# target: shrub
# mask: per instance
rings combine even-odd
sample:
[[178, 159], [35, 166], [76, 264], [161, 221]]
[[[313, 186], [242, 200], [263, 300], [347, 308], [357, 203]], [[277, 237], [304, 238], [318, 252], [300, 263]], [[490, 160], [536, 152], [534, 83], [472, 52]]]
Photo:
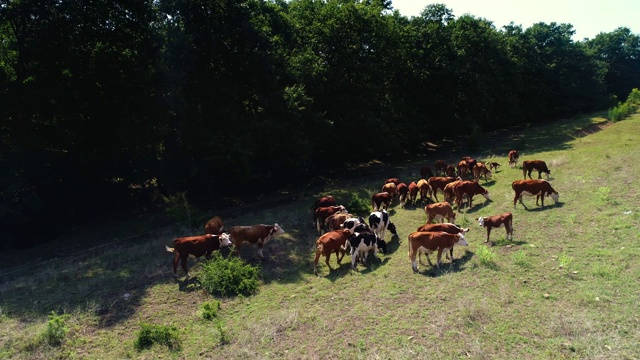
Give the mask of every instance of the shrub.
[[614, 122], [622, 120], [635, 113], [640, 105], [640, 90], [634, 88], [629, 95], [624, 103], [618, 103], [618, 105], [608, 111], [608, 119]]
[[495, 261], [494, 263], [495, 254], [492, 250], [487, 247], [483, 245], [478, 248], [477, 254], [479, 258], [480, 262], [480, 264], [490, 268], [495, 268], [496, 266]]
[[352, 193], [350, 196], [349, 200], [345, 206], [348, 211], [353, 214], [360, 216], [367, 216], [370, 212], [370, 205], [371, 207], [370, 199], [366, 199], [361, 197], [356, 194]]
[[256, 292], [259, 284], [258, 280], [260, 273], [259, 267], [244, 263], [242, 259], [235, 257], [224, 258], [219, 252], [215, 252], [211, 260], [205, 262], [203, 266], [203, 273], [200, 278], [200, 284], [206, 291], [213, 295], [227, 296], [240, 295], [246, 296]]
[[519, 251], [514, 253], [513, 255], [514, 263], [519, 266], [525, 268], [531, 267], [530, 266], [530, 264], [526, 257], [525, 251], [521, 250]]
[[210, 321], [218, 317], [218, 310], [220, 310], [221, 306], [221, 305], [220, 301], [216, 300], [209, 302], [205, 302], [202, 306], [202, 318]]
[[176, 350], [180, 349], [180, 341], [178, 336], [178, 332], [176, 328], [163, 325], [158, 325], [143, 323], [141, 325], [141, 329], [138, 333], [137, 339], [134, 342], [135, 348], [139, 351], [150, 348], [154, 344], [166, 345], [171, 350]]
[[66, 325], [65, 321], [69, 316], [68, 314], [62, 315], [57, 315], [53, 310], [49, 315], [49, 319], [45, 330], [43, 336], [48, 344], [51, 346], [59, 346], [63, 341], [65, 337], [69, 330]]

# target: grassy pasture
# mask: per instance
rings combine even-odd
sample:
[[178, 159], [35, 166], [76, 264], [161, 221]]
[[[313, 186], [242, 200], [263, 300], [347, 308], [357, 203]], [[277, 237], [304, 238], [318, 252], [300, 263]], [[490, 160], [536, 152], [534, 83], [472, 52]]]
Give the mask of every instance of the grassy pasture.
[[[80, 358], [84, 359], [157, 358], [280, 358], [300, 359], [376, 358], [617, 359], [640, 358], [640, 197], [635, 182], [640, 170], [636, 155], [640, 149], [640, 114], [627, 120], [611, 124], [598, 117], [587, 117], [518, 130], [497, 132], [482, 140], [477, 153], [448, 152], [451, 162], [464, 154], [503, 164], [489, 182], [479, 182], [490, 191], [492, 202], [476, 195], [473, 207], [459, 212], [456, 223], [471, 228], [468, 247], [455, 249], [453, 266], [446, 259], [440, 271], [422, 264], [419, 273], [413, 273], [407, 255], [406, 236], [426, 220], [422, 208], [394, 206], [390, 213], [400, 235], [389, 243], [390, 253], [352, 272], [347, 257], [339, 267], [333, 255], [331, 272], [321, 259], [318, 278], [313, 273], [314, 244], [317, 237], [307, 212], [312, 201], [308, 198], [225, 219], [227, 225], [278, 222], [288, 232], [265, 245], [266, 262], [258, 259], [255, 247], [244, 246], [243, 257], [262, 268], [262, 284], [256, 296], [223, 299], [217, 323], [201, 319], [202, 304], [213, 299], [198, 288], [196, 281], [175, 280], [171, 274], [170, 255], [163, 250], [174, 236], [201, 231], [185, 229], [157, 231], [131, 242], [123, 242], [86, 254], [47, 262], [15, 273], [15, 254], [0, 254], [1, 261], [13, 255], [12, 267], [0, 267], [0, 300], [0, 358], [23, 359]], [[558, 205], [547, 197], [544, 208], [535, 207], [535, 198], [527, 198], [514, 209], [511, 181], [522, 178], [521, 168], [509, 169], [505, 155], [510, 148], [520, 149], [522, 159], [545, 159], [551, 170], [551, 184], [561, 194]], [[349, 181], [334, 181], [335, 187], [326, 191], [344, 202], [353, 192], [365, 196], [378, 191], [386, 177], [395, 176], [408, 183], [419, 178], [419, 167], [436, 159], [389, 166], [378, 172], [353, 169]], [[180, 346], [175, 351], [159, 344], [138, 352], [133, 345], [142, 323], [177, 327]], [[486, 234], [473, 219], [508, 211], [514, 212], [514, 241], [506, 241], [504, 228], [492, 231], [492, 244], [484, 244]], [[71, 315], [65, 320], [69, 330], [61, 346], [53, 347], [42, 340], [50, 311]], [[191, 273], [197, 277], [201, 266], [190, 260]]]

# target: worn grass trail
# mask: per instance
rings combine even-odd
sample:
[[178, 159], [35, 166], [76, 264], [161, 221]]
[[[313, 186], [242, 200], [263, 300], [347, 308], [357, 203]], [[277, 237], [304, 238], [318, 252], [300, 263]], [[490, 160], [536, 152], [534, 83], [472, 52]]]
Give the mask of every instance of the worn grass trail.
[[[390, 210], [400, 236], [389, 243], [390, 253], [352, 272], [347, 257], [339, 267], [333, 256], [331, 272], [321, 260], [319, 277], [313, 276], [314, 241], [318, 238], [308, 216], [309, 200], [301, 201], [225, 220], [228, 225], [278, 222], [288, 232], [265, 246], [266, 261], [259, 261], [254, 247], [247, 246], [243, 252], [250, 262], [262, 265], [263, 282], [258, 293], [252, 297], [223, 299], [219, 325], [200, 319], [200, 305], [211, 298], [197, 289], [195, 282], [176, 282], [171, 275], [170, 256], [164, 253], [164, 247], [176, 233], [157, 233], [143, 242], [125, 245], [68, 262], [60, 261], [4, 279], [0, 286], [0, 358], [205, 358], [441, 358], [552, 359], [567, 358], [616, 359], [640, 357], [640, 288], [637, 283], [640, 276], [640, 195], [635, 185], [640, 165], [635, 159], [640, 147], [640, 116], [602, 127], [602, 118], [582, 118], [501, 135], [476, 154], [482, 160], [494, 159], [504, 164], [489, 182], [480, 181], [491, 193], [492, 202], [475, 196], [473, 207], [458, 214], [457, 223], [470, 228], [468, 248], [455, 248], [453, 266], [445, 259], [441, 271], [422, 264], [418, 274], [413, 273], [407, 255], [406, 236], [426, 220], [421, 206]], [[544, 208], [536, 207], [532, 196], [514, 209], [511, 182], [522, 177], [522, 170], [506, 167], [506, 150], [512, 145], [521, 151], [521, 160], [544, 159], [551, 169], [551, 184], [561, 194], [558, 205], [547, 197]], [[158, 345], [139, 353], [132, 346], [141, 322], [177, 326], [183, 347], [177, 352]], [[344, 202], [351, 193], [370, 194], [378, 191], [387, 175], [398, 176], [402, 182], [418, 181], [419, 165], [391, 167], [393, 174], [370, 176], [338, 186], [330, 192]], [[53, 348], [38, 340], [51, 310], [69, 312], [69, 332], [61, 346]], [[514, 212], [514, 241], [505, 240], [504, 228], [492, 231], [493, 247], [484, 243], [486, 233], [473, 219], [507, 211]], [[196, 264], [191, 272], [197, 276], [199, 268]]]

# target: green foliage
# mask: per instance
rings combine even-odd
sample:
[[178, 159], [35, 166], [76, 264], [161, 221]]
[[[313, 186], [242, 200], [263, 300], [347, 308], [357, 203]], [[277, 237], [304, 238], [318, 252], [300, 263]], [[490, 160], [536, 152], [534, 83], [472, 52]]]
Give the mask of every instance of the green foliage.
[[219, 338], [218, 339], [220, 344], [224, 345], [230, 343], [230, 336], [229, 334], [223, 326], [223, 325], [222, 321], [218, 320], [216, 323], [216, 327], [218, 331]]
[[218, 312], [221, 308], [221, 304], [219, 300], [214, 300], [209, 302], [205, 302], [202, 306], [202, 318], [210, 321], [217, 318], [218, 316]]
[[524, 268], [528, 268], [531, 267], [531, 263], [528, 260], [526, 254], [523, 250], [516, 251], [513, 255], [514, 264]]
[[638, 109], [640, 105], [640, 90], [634, 88], [624, 103], [619, 103], [616, 107], [609, 109], [608, 115], [608, 119], [614, 122], [626, 119], [626, 118], [635, 113]]
[[609, 202], [610, 200], [611, 187], [599, 187], [597, 191], [598, 197], [600, 201], [600, 202], [605, 203]]
[[570, 265], [573, 260], [573, 257], [568, 256], [566, 253], [562, 253], [558, 258], [559, 264], [561, 267], [566, 268]]
[[370, 212], [371, 206], [370, 199], [366, 199], [361, 197], [356, 193], [351, 193], [347, 202], [345, 206], [348, 211], [353, 214], [360, 216], [367, 216]]
[[43, 334], [43, 336], [47, 343], [51, 346], [57, 346], [61, 345], [67, 334], [69, 329], [66, 325], [66, 320], [69, 316], [68, 314], [58, 315], [53, 311], [49, 315], [49, 319], [47, 323], [47, 326]]
[[173, 326], [158, 325], [145, 323], [140, 323], [141, 328], [134, 342], [135, 348], [139, 351], [149, 348], [155, 344], [165, 345], [171, 350], [179, 350], [181, 346], [177, 328]]
[[481, 265], [482, 265], [489, 268], [495, 269], [497, 266], [495, 262], [496, 253], [488, 247], [484, 245], [481, 245], [476, 252], [476, 254], [478, 257]]
[[211, 260], [206, 261], [203, 266], [203, 272], [200, 277], [200, 283], [203, 288], [212, 295], [227, 296], [241, 295], [246, 296], [253, 294], [257, 291], [259, 283], [260, 267], [245, 263], [240, 257], [232, 256], [225, 258], [218, 252], [215, 252]]

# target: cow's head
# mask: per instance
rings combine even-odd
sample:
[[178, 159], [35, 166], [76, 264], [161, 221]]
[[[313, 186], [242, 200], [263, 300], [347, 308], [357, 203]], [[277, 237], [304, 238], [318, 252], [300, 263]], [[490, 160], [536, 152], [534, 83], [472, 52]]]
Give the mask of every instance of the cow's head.
[[361, 220], [357, 218], [351, 218], [353, 219], [348, 219], [343, 222], [342, 227], [343, 228], [348, 230], [353, 234], [357, 225], [361, 223]]
[[392, 223], [390, 221], [387, 228], [392, 234], [397, 236], [398, 235], [396, 229], [395, 225]]
[[553, 192], [551, 193], [547, 193], [547, 196], [550, 196], [554, 201], [555, 202], [557, 203], [559, 199], [559, 193], [557, 192]]
[[232, 244], [230, 237], [231, 236], [227, 233], [223, 233], [219, 235], [220, 246], [231, 246]]
[[458, 236], [458, 243], [457, 241], [456, 245], [468, 246], [468, 243], [465, 238], [463, 234], [461, 233], [456, 235]]
[[274, 233], [277, 234], [282, 234], [286, 232], [277, 224], [279, 223], [275, 223], [274, 226]]
[[479, 222], [479, 226], [484, 227], [484, 223], [485, 219], [484, 217], [480, 217], [476, 219]]
[[337, 212], [335, 213], [340, 214], [345, 214], [349, 212], [347, 210], [343, 205], [339, 205], [338, 208]]
[[383, 254], [387, 254], [387, 245], [386, 241], [385, 241], [381, 239], [377, 238], [377, 236], [376, 235], [377, 241], [377, 246], [378, 248]]

